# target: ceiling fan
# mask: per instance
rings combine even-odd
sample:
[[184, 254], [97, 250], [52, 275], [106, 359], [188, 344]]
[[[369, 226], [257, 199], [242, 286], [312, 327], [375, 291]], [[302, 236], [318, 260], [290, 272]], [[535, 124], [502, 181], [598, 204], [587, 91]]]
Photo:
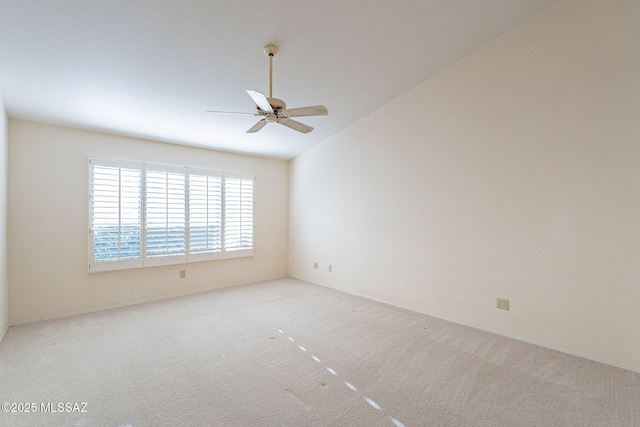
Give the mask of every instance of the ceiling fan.
[[278, 123], [305, 134], [312, 131], [313, 127], [306, 125], [290, 118], [292, 117], [313, 116], [328, 115], [328, 109], [322, 105], [295, 108], [287, 109], [285, 102], [272, 96], [272, 68], [273, 56], [277, 53], [278, 49], [275, 45], [270, 44], [264, 47], [264, 51], [269, 57], [269, 98], [259, 92], [251, 90], [245, 90], [256, 104], [256, 113], [251, 113], [216, 111], [208, 111], [206, 112], [232, 114], [246, 114], [263, 117], [256, 124], [246, 131], [246, 133], [256, 133], [268, 123]]

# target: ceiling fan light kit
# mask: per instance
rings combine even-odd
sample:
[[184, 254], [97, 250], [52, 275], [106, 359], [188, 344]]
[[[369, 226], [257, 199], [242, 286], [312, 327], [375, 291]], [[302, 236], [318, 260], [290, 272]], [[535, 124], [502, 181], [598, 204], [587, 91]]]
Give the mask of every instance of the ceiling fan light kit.
[[284, 101], [273, 97], [272, 91], [273, 61], [273, 57], [278, 51], [277, 45], [269, 44], [264, 47], [264, 52], [269, 58], [269, 98], [259, 92], [251, 90], [245, 90], [253, 100], [256, 105], [256, 113], [241, 113], [218, 111], [206, 111], [209, 112], [231, 114], [253, 114], [251, 115], [262, 117], [256, 124], [246, 131], [246, 133], [255, 133], [262, 129], [268, 123], [277, 123], [306, 134], [312, 131], [313, 127], [306, 125], [290, 118], [292, 117], [313, 116], [328, 115], [328, 110], [325, 106], [320, 105], [287, 109]]

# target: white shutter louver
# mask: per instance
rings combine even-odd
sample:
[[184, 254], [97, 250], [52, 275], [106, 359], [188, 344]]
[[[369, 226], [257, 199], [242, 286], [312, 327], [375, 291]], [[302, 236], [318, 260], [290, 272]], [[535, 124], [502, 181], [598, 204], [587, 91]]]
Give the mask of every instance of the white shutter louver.
[[[254, 176], [235, 174], [225, 174], [225, 221], [224, 234], [226, 257], [233, 256], [242, 255], [247, 252], [253, 253], [253, 217], [254, 195]], [[238, 251], [237, 255], [229, 253]]]
[[189, 169], [189, 252], [190, 260], [199, 260], [220, 258], [222, 251], [222, 173], [193, 170]]
[[114, 162], [107, 159], [90, 158], [90, 198], [91, 204], [90, 227], [90, 271], [99, 271], [109, 269], [142, 266], [141, 252], [142, 230], [141, 224], [142, 202], [142, 165], [131, 162]]
[[[186, 217], [185, 206], [186, 198], [184, 169], [170, 168], [163, 166], [147, 165], [145, 177], [146, 181], [146, 208], [145, 213], [146, 225], [146, 265], [181, 263], [186, 262]], [[172, 257], [171, 261], [163, 260], [153, 263], [154, 258]]]

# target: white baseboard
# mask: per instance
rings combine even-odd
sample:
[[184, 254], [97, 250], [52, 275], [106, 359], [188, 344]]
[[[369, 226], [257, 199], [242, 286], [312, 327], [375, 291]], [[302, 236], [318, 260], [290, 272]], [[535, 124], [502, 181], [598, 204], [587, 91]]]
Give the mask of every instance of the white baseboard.
[[640, 373], [640, 369], [604, 359], [577, 352], [564, 348], [529, 339], [476, 325], [448, 318], [432, 313], [417, 309], [416, 308], [393, 303], [383, 300], [354, 292], [348, 291], [330, 286], [312, 282], [308, 280], [297, 278], [298, 279], [334, 290], [362, 298], [384, 304], [396, 307], [417, 313], [426, 315], [443, 320], [502, 336], [542, 347], [568, 354], [574, 356], [601, 363], [638, 373]]
[[213, 287], [205, 288], [187, 292], [162, 296], [129, 302], [90, 309], [47, 316], [23, 320], [15, 322], [10, 322], [6, 327], [15, 326], [43, 321], [69, 317], [79, 315], [93, 313], [113, 309], [131, 306], [180, 297], [192, 295], [222, 289], [266, 281], [280, 279], [290, 277], [288, 276], [280, 276], [282, 277], [267, 278], [256, 281], [251, 281]]
[[9, 328], [10, 324], [8, 323], [7, 322], [4, 329], [0, 335], [0, 345]]

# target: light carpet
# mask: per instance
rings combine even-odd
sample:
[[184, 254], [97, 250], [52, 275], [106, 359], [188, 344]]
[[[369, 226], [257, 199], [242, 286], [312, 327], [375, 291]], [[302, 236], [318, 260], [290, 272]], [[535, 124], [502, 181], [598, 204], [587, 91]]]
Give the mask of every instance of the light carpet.
[[223, 426], [624, 426], [640, 426], [640, 374], [360, 298], [289, 278], [235, 287], [134, 306], [11, 327], [0, 346], [0, 403], [30, 404], [32, 412], [0, 412], [1, 426], [98, 426], [102, 427]]

